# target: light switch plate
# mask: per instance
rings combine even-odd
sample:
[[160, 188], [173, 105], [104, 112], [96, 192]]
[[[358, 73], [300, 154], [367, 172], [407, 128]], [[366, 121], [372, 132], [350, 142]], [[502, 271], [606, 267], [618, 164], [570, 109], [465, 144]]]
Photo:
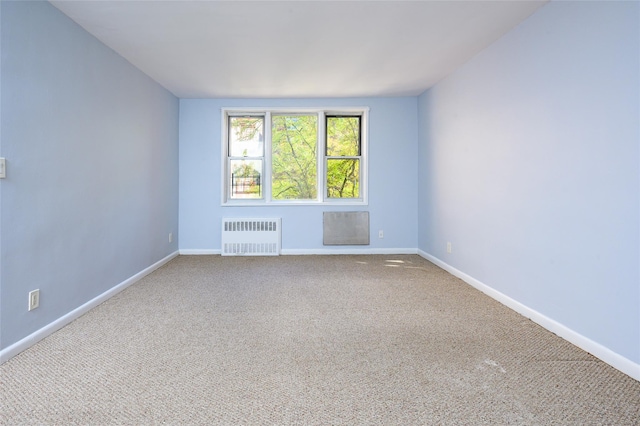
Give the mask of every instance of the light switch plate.
[[6, 162], [5, 158], [0, 158], [0, 178], [6, 178]]

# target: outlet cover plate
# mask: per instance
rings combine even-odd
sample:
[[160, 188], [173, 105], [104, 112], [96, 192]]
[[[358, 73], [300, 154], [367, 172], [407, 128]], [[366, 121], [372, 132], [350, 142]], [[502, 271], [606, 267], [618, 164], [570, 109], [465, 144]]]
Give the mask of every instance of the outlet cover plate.
[[30, 292], [29, 293], [28, 310], [30, 311], [35, 309], [39, 307], [39, 300], [40, 296], [39, 293], [39, 289], [37, 289]]

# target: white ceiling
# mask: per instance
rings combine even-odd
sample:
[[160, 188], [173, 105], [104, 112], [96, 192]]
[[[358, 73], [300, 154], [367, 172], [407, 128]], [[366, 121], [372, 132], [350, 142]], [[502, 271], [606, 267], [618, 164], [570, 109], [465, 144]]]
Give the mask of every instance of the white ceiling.
[[217, 98], [408, 96], [418, 95], [450, 73], [544, 5], [545, 1], [259, 1], [154, 1], [75, 1], [51, 0], [52, 4], [134, 65], [180, 98]]

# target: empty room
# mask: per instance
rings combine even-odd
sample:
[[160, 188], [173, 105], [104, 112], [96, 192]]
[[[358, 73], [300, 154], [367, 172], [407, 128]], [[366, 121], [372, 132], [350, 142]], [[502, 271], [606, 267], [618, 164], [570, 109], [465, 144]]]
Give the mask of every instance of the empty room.
[[0, 424], [379, 424], [638, 424], [640, 420], [640, 1], [5, 1], [0, 4]]

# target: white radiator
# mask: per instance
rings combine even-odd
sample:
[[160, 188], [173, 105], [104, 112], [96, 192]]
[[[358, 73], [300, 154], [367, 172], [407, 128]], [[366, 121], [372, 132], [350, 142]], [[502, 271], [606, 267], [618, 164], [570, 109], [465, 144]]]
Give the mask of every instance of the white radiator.
[[280, 254], [281, 242], [281, 218], [262, 219], [256, 218], [223, 218], [222, 223], [222, 242], [221, 244], [223, 256], [277, 256]]

